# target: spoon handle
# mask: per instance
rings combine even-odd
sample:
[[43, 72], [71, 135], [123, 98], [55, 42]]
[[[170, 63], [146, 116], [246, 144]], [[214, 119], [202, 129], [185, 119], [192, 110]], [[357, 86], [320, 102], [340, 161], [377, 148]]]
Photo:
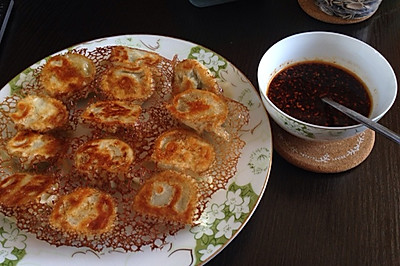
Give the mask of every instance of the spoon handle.
[[347, 115], [356, 121], [363, 124], [367, 127], [383, 135], [398, 144], [400, 144], [400, 135], [383, 126], [360, 114], [326, 97], [322, 97], [321, 100]]

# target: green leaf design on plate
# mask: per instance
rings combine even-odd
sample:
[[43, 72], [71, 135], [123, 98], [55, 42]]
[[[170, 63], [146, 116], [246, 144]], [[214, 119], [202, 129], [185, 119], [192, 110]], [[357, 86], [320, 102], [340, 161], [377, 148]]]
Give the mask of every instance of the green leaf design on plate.
[[[1, 264], [1, 265], [8, 266], [16, 266], [18, 263], [25, 255], [26, 254], [25, 249], [20, 249], [14, 248], [12, 252], [10, 253], [16, 257], [16, 260], [10, 260], [6, 258], [5, 259]], [[0, 249], [0, 257], [2, 256], [2, 249]], [[0, 258], [0, 260], [1, 262], [2, 258]]]
[[45, 64], [45, 62], [47, 62], [51, 56], [49, 56], [39, 61], [33, 65], [27, 68], [15, 77], [9, 82], [10, 89], [10, 93], [11, 95], [19, 93], [20, 90], [25, 86], [33, 82], [37, 79], [39, 78], [39, 73], [35, 72], [36, 68], [40, 66]]
[[254, 150], [250, 156], [250, 159], [248, 165], [253, 173], [254, 174], [259, 174], [265, 171], [269, 168], [270, 156], [270, 152], [268, 148], [262, 147], [261, 148], [257, 148], [255, 151]]
[[115, 41], [116, 45], [130, 46], [130, 47], [134, 46], [138, 46], [139, 47], [137, 44], [137, 40], [133, 38], [129, 37], [131, 38], [120, 38]]
[[195, 46], [191, 48], [191, 49], [188, 56], [188, 59], [195, 59], [197, 60], [204, 65], [213, 73], [216, 78], [219, 78], [219, 71], [226, 68], [228, 64], [226, 60], [222, 57], [208, 49], [204, 47], [200, 46]]
[[27, 236], [19, 230], [14, 222], [12, 222], [3, 216], [3, 217], [0, 221], [0, 265], [15, 266], [26, 254], [26, 245], [25, 241], [27, 240]]
[[22, 89], [23, 85], [29, 83], [34, 80], [34, 70], [30, 68], [27, 68], [22, 72], [11, 80], [9, 83], [11, 90], [11, 94], [13, 94], [17, 93]]
[[220, 248], [230, 239], [233, 237], [243, 224], [246, 218], [257, 202], [258, 196], [253, 190], [250, 184], [240, 186], [233, 182], [226, 193], [226, 198], [222, 204], [213, 203], [205, 209], [201, 218], [200, 217], [201, 224], [190, 229], [190, 232], [193, 233], [196, 241], [195, 253], [196, 261], [199, 262], [206, 260]]
[[244, 88], [246, 89], [243, 89], [238, 98], [238, 101], [244, 105], [250, 110], [253, 110], [258, 108], [259, 106], [256, 102], [254, 96], [253, 98], [253, 93], [252, 89], [248, 88]]

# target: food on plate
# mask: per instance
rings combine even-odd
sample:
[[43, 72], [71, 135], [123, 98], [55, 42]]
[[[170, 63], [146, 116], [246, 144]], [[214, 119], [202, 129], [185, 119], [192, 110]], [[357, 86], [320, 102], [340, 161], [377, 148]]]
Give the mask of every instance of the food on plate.
[[51, 96], [57, 98], [68, 98], [74, 95], [79, 95], [86, 96], [89, 91], [87, 91], [87, 86], [94, 80], [96, 72], [96, 68], [92, 60], [85, 56], [80, 54], [69, 53], [62, 55], [57, 55], [50, 58], [44, 66], [40, 74], [40, 80], [46, 92]]
[[209, 91], [218, 94], [222, 94], [222, 89], [218, 84], [215, 78], [208, 68], [195, 59], [186, 59], [176, 64], [174, 68], [174, 74], [173, 78], [172, 87], [174, 94], [182, 92], [189, 89], [197, 89]]
[[21, 162], [31, 165], [36, 163], [53, 161], [61, 155], [63, 147], [63, 144], [60, 140], [49, 134], [45, 134], [29, 131], [18, 131], [16, 135], [10, 139], [7, 143], [7, 150], [9, 154], [21, 160]]
[[89, 236], [101, 234], [110, 231], [113, 227], [116, 217], [116, 205], [112, 196], [107, 193], [91, 188], [81, 187], [68, 194], [61, 196], [56, 202], [49, 219], [50, 225], [55, 228], [61, 231], [66, 232]]
[[123, 66], [112, 66], [103, 74], [100, 85], [101, 92], [109, 99], [116, 100], [134, 101], [137, 103], [142, 103], [152, 95], [154, 91], [154, 82], [151, 69], [145, 65], [135, 68], [130, 68]]
[[29, 95], [28, 96], [19, 100], [16, 106], [16, 111], [10, 114], [10, 116], [18, 130], [31, 130], [40, 132], [44, 132], [59, 128], [65, 125], [68, 121], [68, 113], [67, 109], [63, 103], [57, 99], [45, 96]]
[[156, 140], [151, 158], [157, 163], [159, 167], [173, 169], [182, 171], [189, 170], [196, 173], [200, 173], [210, 168], [215, 159], [215, 153], [214, 148], [211, 144], [195, 133], [184, 129], [174, 129], [163, 133]]
[[167, 104], [167, 108], [174, 117], [184, 124], [194, 129], [200, 134], [204, 131], [212, 132], [226, 139], [229, 138], [229, 134], [225, 131], [221, 125], [224, 123], [228, 115], [228, 108], [225, 99], [214, 93], [207, 91], [195, 89], [188, 89], [174, 96], [171, 103]]
[[75, 154], [75, 166], [81, 173], [91, 174], [103, 171], [113, 173], [124, 173], [128, 171], [135, 157], [135, 155], [131, 147], [126, 143], [118, 139], [97, 139], [85, 143], [78, 148]]
[[158, 54], [153, 52], [143, 50], [124, 46], [114, 46], [111, 51], [110, 60], [114, 65], [123, 65], [131, 67], [138, 67], [141, 65], [154, 66], [161, 62], [162, 57]]
[[135, 196], [133, 203], [133, 209], [140, 214], [151, 216], [161, 220], [169, 221], [187, 224], [192, 224], [197, 204], [198, 196], [198, 186], [193, 178], [182, 173], [170, 170], [166, 170], [156, 174], [150, 178], [144, 183]]
[[109, 131], [114, 132], [119, 128], [129, 128], [135, 125], [138, 120], [142, 110], [141, 106], [124, 101], [111, 100], [109, 101], [98, 101], [91, 104], [84, 111], [81, 116], [84, 122], [100, 128], [105, 129]]
[[[43, 67], [35, 66], [32, 80], [22, 85], [20, 94], [11, 95], [2, 102], [5, 111], [0, 112], [3, 138], [2, 144], [5, 149], [4, 159], [0, 160], [1, 172], [10, 176], [0, 183], [0, 211], [7, 216], [15, 216], [21, 228], [56, 246], [88, 247], [96, 251], [115, 248], [127, 251], [137, 251], [148, 245], [161, 247], [165, 245], [169, 237], [188, 225], [194, 225], [205, 210], [211, 196], [226, 185], [237, 172], [236, 166], [245, 143], [238, 134], [239, 130], [248, 120], [248, 111], [245, 106], [222, 95], [222, 91], [209, 70], [196, 60], [184, 60], [180, 62], [177, 55], [170, 60], [152, 52], [120, 46], [97, 46], [93, 50], [89, 48], [77, 49], [66, 54], [50, 57]], [[80, 71], [74, 68], [77, 61], [86, 71], [98, 69], [93, 78], [80, 76]], [[95, 66], [85, 62], [86, 58], [92, 59]], [[63, 85], [54, 88], [48, 84]], [[84, 94], [89, 97], [78, 101]]]
[[16, 173], [11, 175], [0, 181], [0, 204], [5, 206], [10, 207], [25, 205], [32, 203], [39, 202], [41, 197], [45, 194], [51, 193], [51, 190], [55, 183], [54, 178], [49, 175], [38, 174], [28, 173]]

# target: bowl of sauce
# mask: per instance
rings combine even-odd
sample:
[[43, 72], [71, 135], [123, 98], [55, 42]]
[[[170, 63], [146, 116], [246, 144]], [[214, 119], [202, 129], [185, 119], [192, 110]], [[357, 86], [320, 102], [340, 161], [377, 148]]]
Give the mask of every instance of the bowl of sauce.
[[365, 130], [365, 126], [359, 124], [333, 108], [322, 102], [321, 97], [328, 97], [372, 119], [377, 121], [388, 111], [395, 101], [397, 93], [397, 80], [393, 70], [388, 62], [382, 55], [369, 45], [355, 38], [340, 34], [328, 32], [307, 32], [290, 36], [278, 42], [268, 49], [261, 59], [258, 69], [258, 76], [259, 88], [263, 103], [272, 119], [280, 126], [293, 135], [310, 140], [337, 140], [350, 137]]

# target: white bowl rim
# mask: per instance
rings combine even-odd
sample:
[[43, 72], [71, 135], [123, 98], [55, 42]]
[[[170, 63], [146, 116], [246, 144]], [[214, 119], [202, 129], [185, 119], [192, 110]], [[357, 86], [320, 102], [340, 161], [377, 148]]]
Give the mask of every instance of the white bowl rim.
[[[372, 50], [377, 56], [381, 58], [386, 65], [387, 65], [391, 75], [394, 79], [394, 96], [391, 101], [385, 109], [385, 110], [376, 116], [370, 119], [376, 122], [387, 113], [394, 103], [397, 97], [397, 92], [398, 88], [396, 75], [391, 65], [383, 55], [370, 45], [358, 39], [344, 34], [332, 32], [324, 31], [310, 31], [308, 32], [303, 32], [288, 36], [278, 41], [266, 50], [261, 59], [258, 66], [258, 72], [257, 74], [258, 80], [261, 73], [260, 68], [261, 63], [269, 50], [276, 45], [283, 41], [301, 36], [312, 35], [318, 34], [321, 35], [330, 35], [339, 37], [351, 40], [360, 44]], [[259, 86], [260, 93], [263, 98], [279, 113], [284, 116], [298, 123], [306, 125], [310, 127], [323, 130], [351, 130], [365, 125], [361, 124], [356, 124], [348, 126], [323, 126], [309, 123], [298, 119], [284, 112], [277, 107], [263, 92]]]

